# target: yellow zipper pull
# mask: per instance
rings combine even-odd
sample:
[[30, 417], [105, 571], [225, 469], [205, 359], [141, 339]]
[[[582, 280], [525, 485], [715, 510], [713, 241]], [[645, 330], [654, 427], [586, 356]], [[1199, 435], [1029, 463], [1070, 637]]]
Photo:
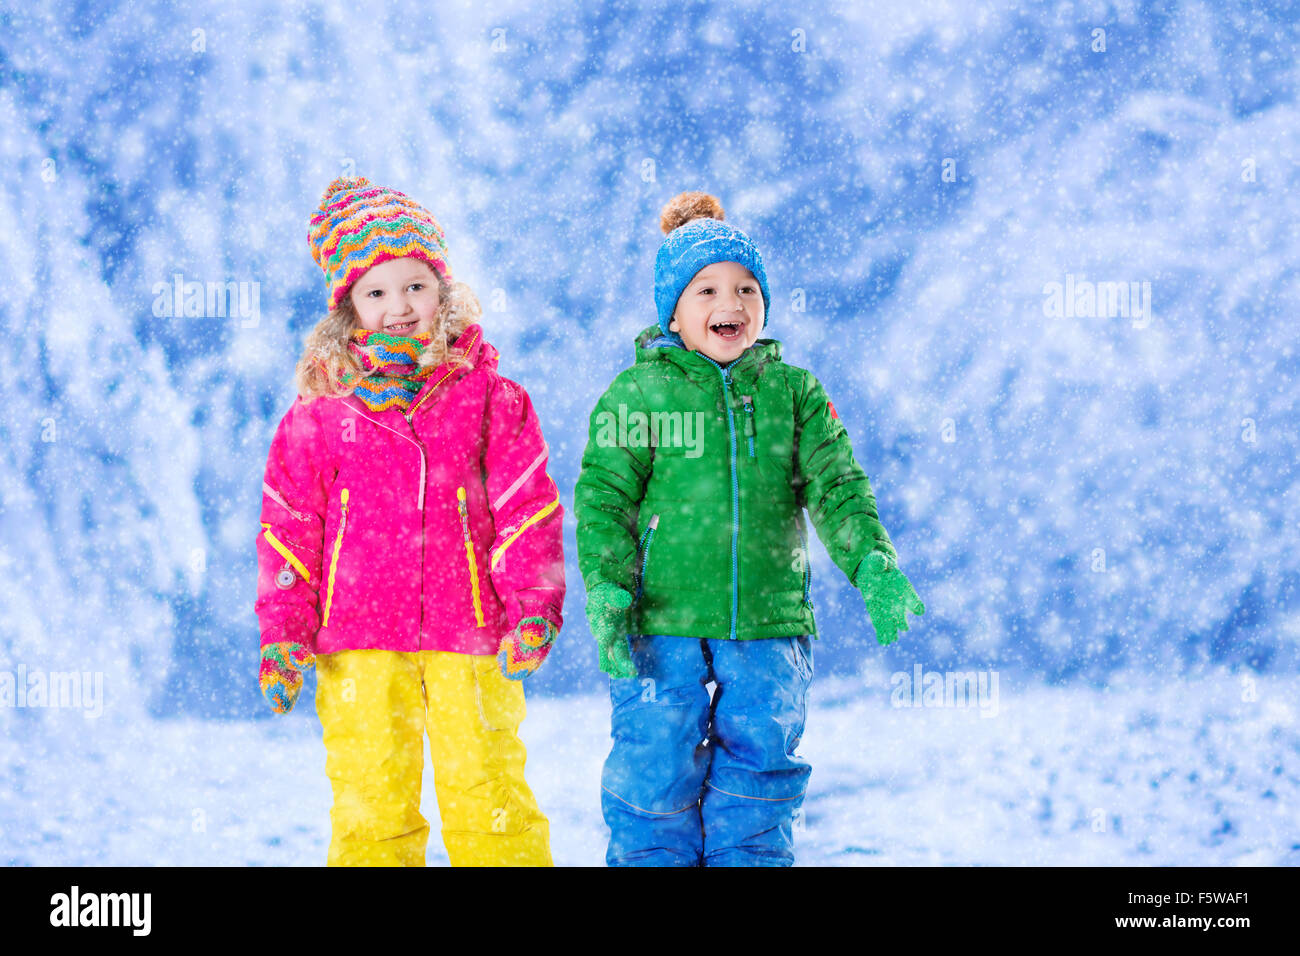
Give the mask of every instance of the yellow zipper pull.
[[336, 534], [328, 576], [325, 604], [321, 620], [322, 628], [327, 625], [332, 603], [332, 596], [340, 549], [346, 525], [348, 511], [349, 489], [343, 488], [340, 495], [341, 509], [339, 528]]
[[477, 627], [483, 627], [485, 623], [482, 610], [476, 561], [469, 529], [467, 514], [466, 495], [465, 488], [462, 486], [457, 488], [458, 510], [460, 514], [472, 589], [472, 597]]

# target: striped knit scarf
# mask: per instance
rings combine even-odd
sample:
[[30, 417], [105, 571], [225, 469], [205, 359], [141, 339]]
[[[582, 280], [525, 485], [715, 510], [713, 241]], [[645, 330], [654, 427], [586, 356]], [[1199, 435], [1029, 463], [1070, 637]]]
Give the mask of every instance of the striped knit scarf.
[[418, 355], [432, 339], [432, 334], [405, 336], [355, 328], [350, 335], [349, 350], [358, 361], [364, 374], [346, 372], [339, 378], [344, 386], [355, 386], [353, 393], [375, 412], [397, 407], [404, 412], [435, 368], [417, 366]]

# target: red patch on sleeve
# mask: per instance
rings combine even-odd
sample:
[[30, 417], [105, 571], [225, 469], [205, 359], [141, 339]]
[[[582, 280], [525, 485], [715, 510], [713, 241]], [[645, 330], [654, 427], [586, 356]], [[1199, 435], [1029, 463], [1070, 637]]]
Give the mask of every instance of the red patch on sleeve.
[[829, 410], [832, 417], [837, 419], [839, 417], [833, 404], [829, 399], [827, 405]]

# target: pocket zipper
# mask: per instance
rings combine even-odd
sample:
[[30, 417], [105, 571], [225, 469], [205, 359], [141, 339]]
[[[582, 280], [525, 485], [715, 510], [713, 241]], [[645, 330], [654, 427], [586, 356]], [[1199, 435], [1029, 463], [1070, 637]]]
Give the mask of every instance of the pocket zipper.
[[742, 395], [743, 407], [746, 415], [744, 429], [744, 433], [748, 439], [748, 456], [753, 459], [755, 455], [754, 445], [755, 437], [754, 409], [752, 402], [752, 395]]
[[645, 570], [648, 560], [649, 547], [659, 520], [659, 514], [654, 514], [646, 528], [638, 545], [638, 549], [641, 555], [640, 568], [637, 577], [637, 582], [635, 600], [639, 601], [642, 595]]
[[476, 627], [484, 627], [484, 621], [481, 604], [477, 567], [468, 521], [465, 488], [462, 486], [457, 488], [458, 510], [460, 516], [472, 589], [472, 594], [476, 623]]
[[810, 592], [811, 582], [811, 556], [808, 543], [807, 527], [804, 521], [800, 518], [798, 525], [803, 550], [804, 592], [802, 604], [810, 609], [814, 607]]
[[341, 518], [332, 553], [330, 569], [327, 582], [327, 591], [325, 607], [321, 622], [322, 627], [326, 626], [332, 604], [332, 596], [340, 549], [346, 526], [348, 512], [349, 490], [345, 487], [341, 492]]
[[296, 569], [303, 579], [310, 581], [309, 571], [299, 558], [272, 533], [270, 523], [262, 522], [263, 535], [271, 546], [285, 559], [285, 564], [277, 574], [277, 584], [283, 588], [291, 587], [294, 582], [283, 583], [286, 569]]

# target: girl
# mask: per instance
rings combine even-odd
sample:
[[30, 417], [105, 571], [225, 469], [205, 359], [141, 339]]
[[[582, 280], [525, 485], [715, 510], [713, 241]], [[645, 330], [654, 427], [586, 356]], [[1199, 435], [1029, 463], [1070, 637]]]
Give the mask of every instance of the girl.
[[[637, 336], [636, 364], [618, 375], [594, 410], [575, 497], [580, 568], [587, 588], [587, 614], [611, 688], [613, 744], [602, 775], [602, 809], [611, 833], [606, 861], [611, 865], [792, 865], [792, 821], [801, 805], [811, 767], [794, 753], [803, 731], [815, 633], [804, 507], [837, 565], [863, 593], [878, 641], [888, 645], [924, 607], [897, 563], [897, 555], [881, 522], [867, 477], [854, 459], [848, 435], [822, 386], [810, 372], [782, 363], [780, 342], [758, 338], [771, 303], [762, 259], [747, 235], [725, 223], [719, 201], [703, 193], [681, 193], [660, 216], [665, 237], [656, 259], [655, 294], [659, 323]], [[695, 425], [695, 442], [680, 441]]]
[[443, 839], [452, 865], [551, 865], [547, 822], [524, 779], [525, 750], [516, 733], [526, 711], [521, 679], [541, 665], [561, 626], [564, 586], [560, 505], [537, 415], [524, 388], [497, 373], [498, 351], [484, 339], [476, 297], [449, 273], [443, 232], [431, 214], [402, 193], [347, 176], [330, 184], [310, 225], [309, 245], [326, 278], [330, 311], [311, 333], [296, 372], [299, 395], [277, 427], [264, 476], [256, 611], [261, 628], [261, 688], [277, 712], [289, 712], [298, 696], [305, 667], [318, 666], [317, 699], [334, 799], [329, 865], [424, 865], [429, 826], [420, 813], [423, 731], [429, 734]]

